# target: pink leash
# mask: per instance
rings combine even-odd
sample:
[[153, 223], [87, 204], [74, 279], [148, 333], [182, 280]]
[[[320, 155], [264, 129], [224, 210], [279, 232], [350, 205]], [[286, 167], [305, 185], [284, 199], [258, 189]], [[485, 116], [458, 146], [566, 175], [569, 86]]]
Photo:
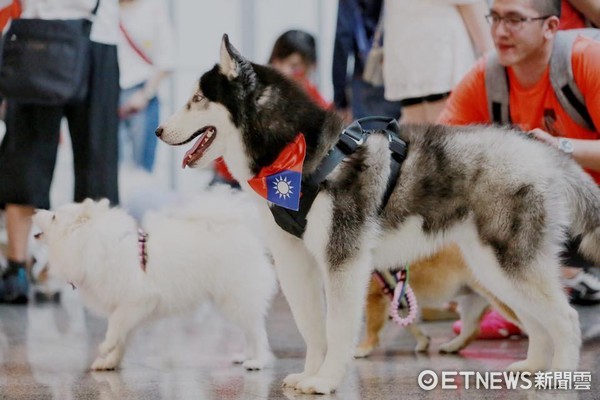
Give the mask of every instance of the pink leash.
[[[397, 274], [398, 282], [394, 290], [394, 294], [391, 303], [390, 317], [400, 326], [405, 327], [411, 324], [415, 321], [417, 312], [417, 301], [411, 288], [408, 283], [408, 265], [405, 269], [400, 270]], [[402, 297], [406, 297], [408, 313], [406, 317], [400, 317], [398, 310]]]

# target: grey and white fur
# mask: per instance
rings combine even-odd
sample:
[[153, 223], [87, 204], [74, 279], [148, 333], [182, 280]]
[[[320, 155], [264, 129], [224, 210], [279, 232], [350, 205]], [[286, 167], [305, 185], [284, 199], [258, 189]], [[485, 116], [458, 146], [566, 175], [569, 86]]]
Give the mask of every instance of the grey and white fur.
[[[279, 281], [307, 347], [304, 371], [286, 376], [283, 384], [305, 393], [331, 393], [340, 385], [352, 356], [371, 268], [387, 269], [432, 254], [450, 241], [458, 244], [470, 269], [484, 287], [513, 310], [530, 337], [527, 358], [507, 367], [512, 370], [576, 370], [581, 342], [577, 312], [570, 306], [560, 284], [558, 254], [567, 234], [582, 236], [581, 253], [600, 262], [600, 192], [593, 180], [569, 157], [512, 129], [480, 126], [462, 127], [403, 125], [397, 134], [408, 143], [408, 154], [391, 198], [382, 213], [378, 213], [390, 171], [390, 153], [386, 136], [375, 133], [328, 176], [307, 217], [307, 228], [301, 240], [277, 227], [266, 200], [255, 196], [268, 232], [268, 240], [275, 259]], [[223, 36], [220, 63], [202, 76], [191, 100], [157, 129], [157, 136], [170, 145], [183, 145], [199, 137], [184, 161], [184, 166], [205, 166], [221, 155], [244, 190], [252, 192], [247, 182], [301, 132], [306, 136], [307, 152], [303, 175], [311, 174], [338, 139], [343, 124], [334, 113], [319, 109], [298, 87], [268, 67], [248, 62]]]

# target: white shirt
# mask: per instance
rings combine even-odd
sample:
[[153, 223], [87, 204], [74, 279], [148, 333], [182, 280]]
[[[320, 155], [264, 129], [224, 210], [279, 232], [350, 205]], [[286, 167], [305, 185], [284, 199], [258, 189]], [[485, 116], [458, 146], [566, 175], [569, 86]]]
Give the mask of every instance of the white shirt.
[[385, 98], [389, 100], [399, 100], [449, 92], [471, 68], [475, 61], [475, 52], [469, 35], [456, 4], [472, 3], [479, 0], [386, 0], [384, 12], [384, 76]]
[[[89, 18], [97, 0], [21, 0], [22, 10], [22, 18], [61, 19], [68, 19]], [[90, 37], [92, 41], [105, 44], [117, 44], [119, 30], [118, 25], [119, 11], [118, 0], [100, 0], [99, 7], [93, 23]]]
[[158, 71], [169, 71], [173, 69], [175, 60], [174, 51], [175, 45], [173, 28], [170, 20], [168, 8], [163, 0], [138, 0], [128, 3], [123, 3], [120, 10], [121, 14], [121, 23], [134, 44], [152, 61], [152, 65], [146, 62], [132, 47], [126, 39], [124, 33], [119, 30], [118, 57], [120, 69], [120, 86], [125, 89], [132, 87], [149, 79]]

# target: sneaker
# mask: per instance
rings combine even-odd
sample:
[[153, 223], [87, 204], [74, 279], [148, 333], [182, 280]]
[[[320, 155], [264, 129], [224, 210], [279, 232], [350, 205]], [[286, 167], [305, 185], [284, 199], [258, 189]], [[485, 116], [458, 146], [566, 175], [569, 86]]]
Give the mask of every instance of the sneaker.
[[[518, 335], [522, 335], [522, 332], [519, 327], [508, 321], [499, 313], [494, 310], [492, 310], [485, 313], [480, 322], [480, 332], [476, 339], [504, 339], [511, 336]], [[462, 326], [460, 319], [453, 324], [453, 330], [456, 334], [460, 334]]]
[[29, 285], [25, 268], [19, 268], [16, 273], [5, 274], [0, 281], [0, 302], [11, 304], [26, 304], [28, 300]]
[[600, 304], [600, 279], [590, 272], [586, 270], [582, 270], [573, 277], [569, 279], [562, 279], [563, 284], [572, 304], [583, 305], [591, 305]]

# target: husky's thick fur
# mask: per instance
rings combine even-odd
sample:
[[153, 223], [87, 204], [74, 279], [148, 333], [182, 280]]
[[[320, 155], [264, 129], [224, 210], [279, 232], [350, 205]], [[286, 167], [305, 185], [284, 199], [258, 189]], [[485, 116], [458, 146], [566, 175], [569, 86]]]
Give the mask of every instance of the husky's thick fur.
[[34, 216], [34, 222], [42, 231], [41, 240], [48, 245], [49, 272], [73, 284], [81, 293], [85, 305], [102, 315], [108, 316], [108, 327], [105, 338], [99, 349], [99, 357], [91, 364], [94, 370], [114, 369], [120, 364], [130, 332], [145, 321], [149, 319], [195, 308], [204, 302], [210, 301], [227, 317], [241, 328], [246, 340], [246, 350], [243, 364], [246, 369], [261, 369], [272, 360], [265, 328], [265, 316], [277, 286], [274, 272], [261, 240], [256, 234], [256, 227], [245, 215], [249, 206], [231, 194], [204, 193], [194, 205], [167, 212], [149, 214], [145, 221], [147, 263], [144, 267], [140, 258], [137, 225], [133, 218], [120, 208], [109, 208], [108, 201], [95, 202], [91, 200], [59, 207], [55, 212], [40, 210]]
[[[600, 262], [600, 191], [590, 177], [569, 157], [514, 130], [489, 127], [402, 126], [398, 135], [408, 143], [408, 154], [389, 202], [381, 214], [378, 210], [386, 189], [390, 167], [388, 137], [375, 133], [327, 177], [307, 216], [307, 228], [301, 240], [278, 228], [265, 200], [258, 197], [282, 288], [307, 347], [305, 371], [287, 376], [283, 384], [307, 393], [330, 393], [338, 387], [350, 362], [359, 326], [371, 267], [390, 268], [431, 254], [449, 242], [457, 243], [474, 275], [485, 288], [514, 311], [530, 337], [527, 358], [509, 366], [512, 370], [577, 369], [581, 340], [577, 313], [569, 304], [558, 280], [558, 255], [567, 232], [582, 236], [581, 252]], [[220, 64], [204, 74], [188, 104], [159, 127], [156, 133], [169, 145], [183, 145], [198, 139], [186, 156], [183, 165], [203, 167], [222, 154], [231, 171], [245, 190], [253, 191], [246, 182], [275, 160], [279, 153], [301, 133], [305, 134], [307, 147], [303, 176], [311, 175], [337, 141], [343, 126], [336, 114], [318, 109], [297, 86], [267, 67], [254, 64], [243, 58], [224, 36]]]

